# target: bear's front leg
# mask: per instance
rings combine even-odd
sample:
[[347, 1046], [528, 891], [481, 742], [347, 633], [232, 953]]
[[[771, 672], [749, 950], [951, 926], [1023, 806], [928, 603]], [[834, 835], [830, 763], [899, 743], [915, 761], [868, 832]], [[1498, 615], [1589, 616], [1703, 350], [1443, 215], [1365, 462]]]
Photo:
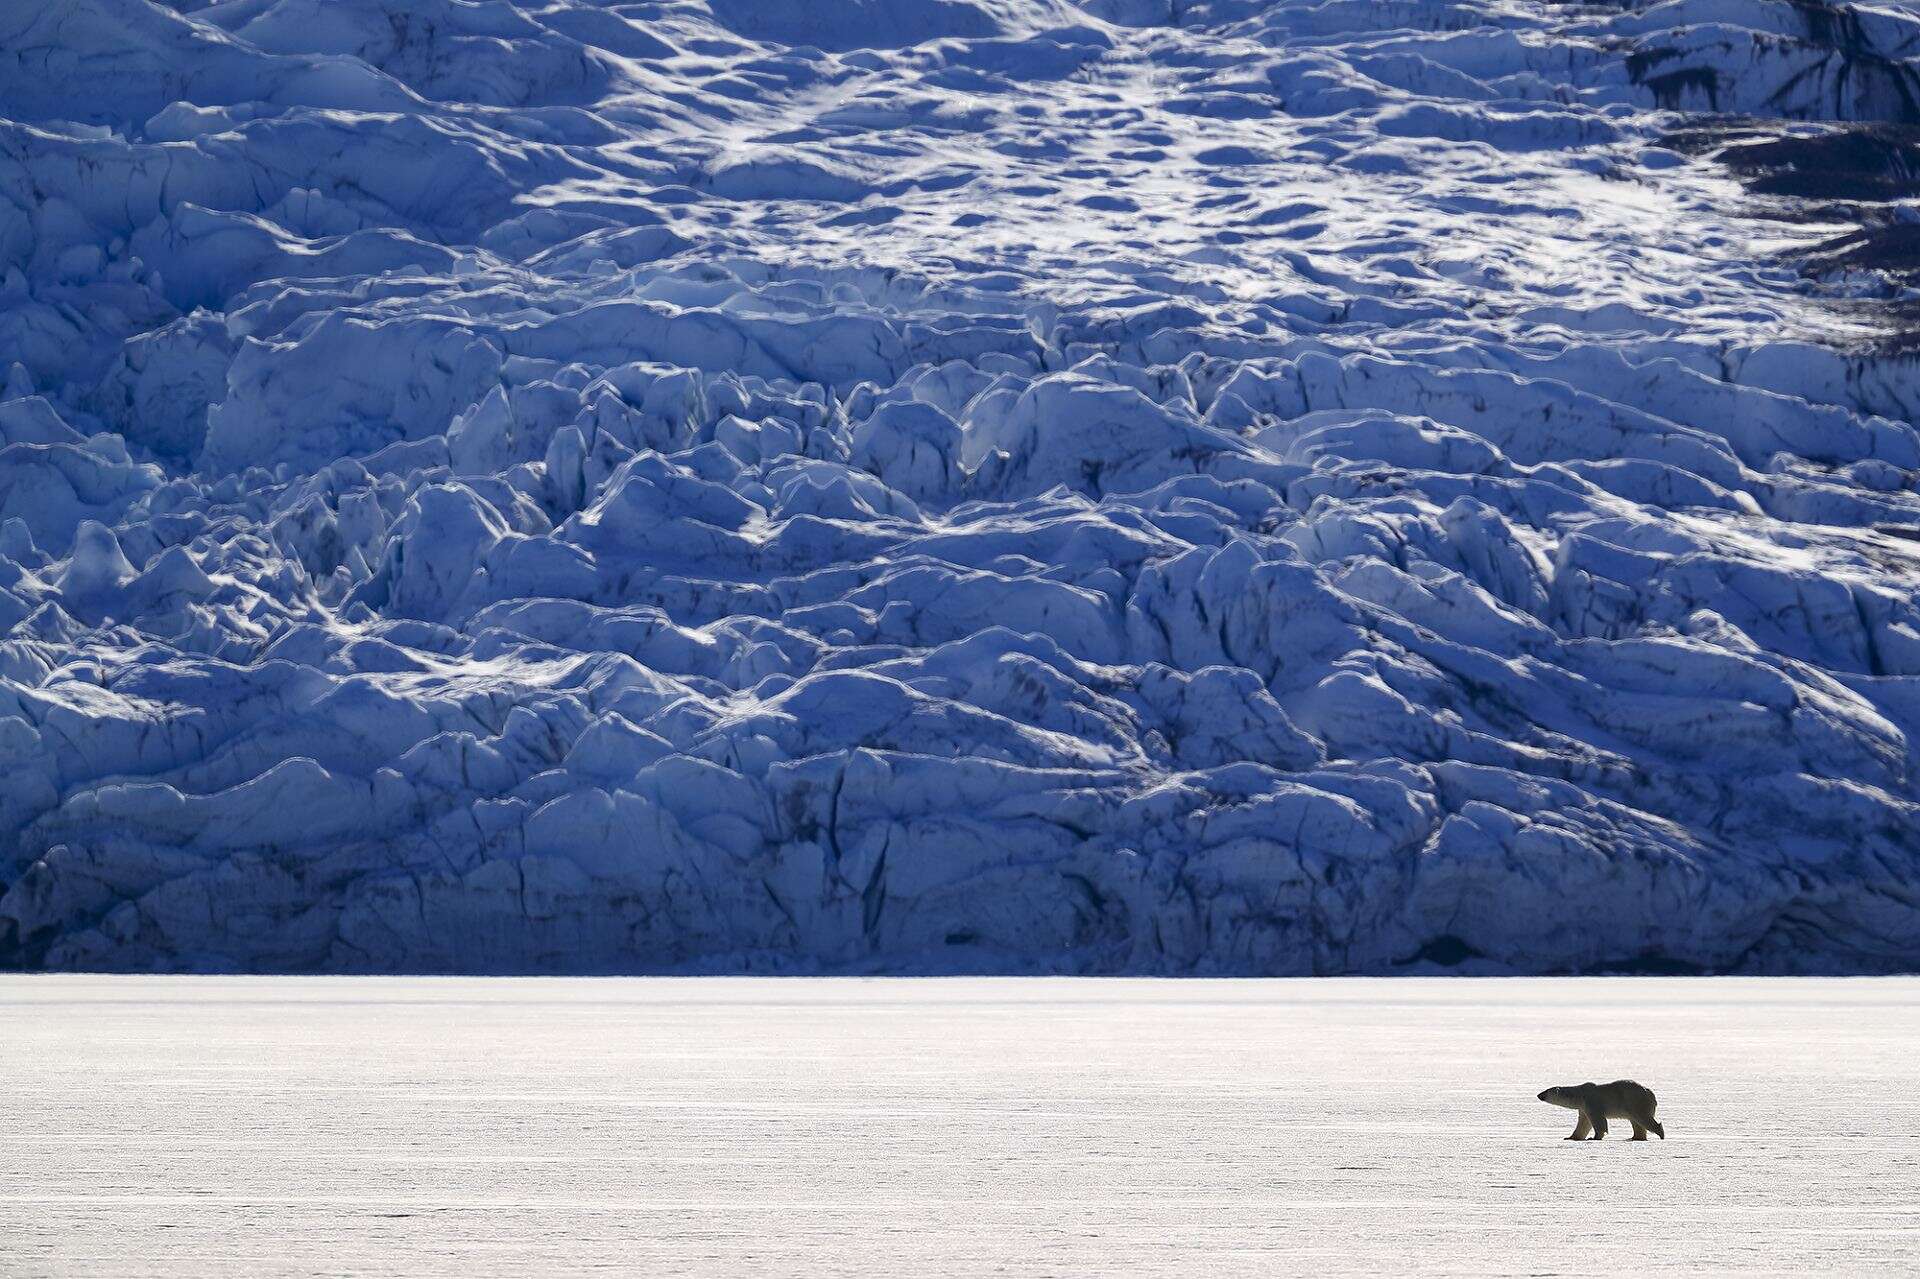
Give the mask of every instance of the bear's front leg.
[[1580, 1111], [1575, 1130], [1564, 1140], [1585, 1140], [1590, 1131], [1590, 1126], [1586, 1111]]

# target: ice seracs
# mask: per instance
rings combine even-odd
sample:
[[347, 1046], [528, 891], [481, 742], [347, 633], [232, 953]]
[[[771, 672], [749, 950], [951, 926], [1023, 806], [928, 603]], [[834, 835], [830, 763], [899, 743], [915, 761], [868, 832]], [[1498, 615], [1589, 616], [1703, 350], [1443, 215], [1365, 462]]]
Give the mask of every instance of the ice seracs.
[[[1881, 971], [1919, 964], [1920, 380], [1900, 341], [1879, 229], [1906, 215], [1736, 185], [1837, 121], [1915, 121], [1920, 20], [1893, 7], [1735, 0], [1623, 5], [1105, 0], [426, 5], [388, 0], [18, 0], [0, 18], [0, 940], [0, 965], [55, 968], [560, 971]], [[1752, 113], [1773, 150], [1715, 164], [1700, 111]]]

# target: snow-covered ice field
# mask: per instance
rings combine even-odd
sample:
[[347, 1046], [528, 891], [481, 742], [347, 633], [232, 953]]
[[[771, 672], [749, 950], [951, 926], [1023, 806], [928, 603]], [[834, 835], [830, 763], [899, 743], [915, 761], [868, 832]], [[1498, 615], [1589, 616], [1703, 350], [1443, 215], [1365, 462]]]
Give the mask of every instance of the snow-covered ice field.
[[[559, 980], [10, 977], [0, 981], [0, 1075], [8, 1084], [0, 1157], [0, 1275], [554, 1274], [612, 1265], [629, 1274], [987, 1275], [1380, 1273], [1545, 1274], [1700, 1272], [1911, 1274], [1920, 1264], [1920, 982], [1906, 979], [1578, 979], [1194, 982], [1011, 980]], [[1669, 1141], [1565, 1143], [1572, 1116], [1533, 1099], [1543, 1085], [1622, 1075], [1654, 1087]]]

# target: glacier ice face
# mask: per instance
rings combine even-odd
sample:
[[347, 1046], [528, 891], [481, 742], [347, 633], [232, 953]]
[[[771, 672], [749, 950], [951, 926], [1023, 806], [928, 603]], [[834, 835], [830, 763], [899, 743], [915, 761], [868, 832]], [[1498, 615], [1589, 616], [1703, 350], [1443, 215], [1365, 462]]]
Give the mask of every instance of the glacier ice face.
[[[655, 0], [469, 4], [453, 0], [13, 0], [0, 17], [0, 585], [0, 965], [53, 968], [546, 971], [716, 970], [1264, 972], [1901, 969], [1920, 965], [1920, 375], [1886, 334], [1902, 312], [1883, 272], [1908, 213], [1899, 126], [1920, 121], [1920, 18], [1887, 6], [1733, 0], [1613, 5], [1273, 0]], [[1878, 211], [1815, 203], [1789, 153], [1839, 137]], [[1687, 141], [1702, 109], [1760, 119], [1723, 167]]]

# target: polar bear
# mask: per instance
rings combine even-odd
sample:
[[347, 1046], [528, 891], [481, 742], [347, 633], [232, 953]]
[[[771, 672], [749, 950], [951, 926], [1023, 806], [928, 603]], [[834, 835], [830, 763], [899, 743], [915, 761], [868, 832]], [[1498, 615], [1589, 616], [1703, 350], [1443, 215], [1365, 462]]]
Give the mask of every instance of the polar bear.
[[1538, 1094], [1538, 1100], [1580, 1112], [1577, 1126], [1566, 1140], [1601, 1139], [1607, 1134], [1607, 1118], [1627, 1118], [1634, 1128], [1631, 1140], [1644, 1141], [1649, 1130], [1664, 1140], [1664, 1129], [1655, 1119], [1656, 1098], [1652, 1091], [1632, 1080], [1619, 1080], [1606, 1084], [1587, 1083], [1579, 1085], [1550, 1087]]

